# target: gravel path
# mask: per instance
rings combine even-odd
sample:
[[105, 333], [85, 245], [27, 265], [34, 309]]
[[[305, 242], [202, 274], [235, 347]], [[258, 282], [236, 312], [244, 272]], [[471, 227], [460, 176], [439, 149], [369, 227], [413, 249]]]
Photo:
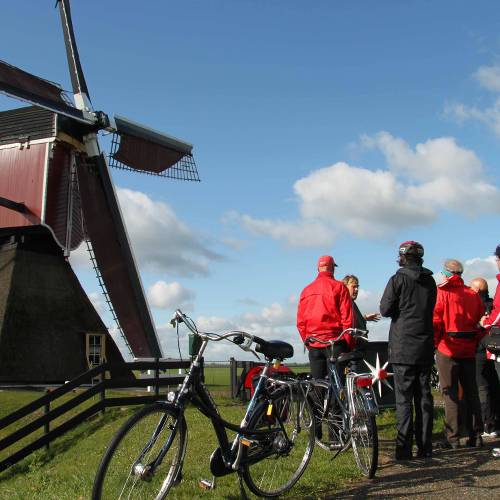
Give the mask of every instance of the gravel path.
[[482, 499], [500, 499], [500, 458], [494, 458], [491, 453], [493, 447], [500, 447], [500, 439], [486, 439], [484, 448], [461, 448], [457, 450], [436, 450], [432, 459], [417, 459], [407, 462], [396, 462], [392, 459], [393, 443], [385, 441], [381, 442], [380, 458], [376, 478], [370, 481], [364, 481], [346, 490], [323, 498], [348, 499], [363, 499], [367, 498], [388, 499], [396, 499], [403, 498], [418, 499], [439, 498], [443, 500], [457, 500], [465, 498]]

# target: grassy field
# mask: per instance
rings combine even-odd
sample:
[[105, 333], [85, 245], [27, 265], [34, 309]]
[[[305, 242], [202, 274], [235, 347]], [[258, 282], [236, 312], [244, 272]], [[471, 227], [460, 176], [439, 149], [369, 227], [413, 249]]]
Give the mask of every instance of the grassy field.
[[[103, 417], [99, 415], [52, 443], [49, 451], [40, 450], [0, 475], [0, 499], [40, 499], [69, 500], [89, 498], [95, 472], [107, 444], [117, 429], [134, 411], [132, 407], [108, 409]], [[172, 498], [187, 499], [202, 495], [206, 498], [240, 498], [237, 477], [232, 475], [218, 479], [216, 490], [202, 492], [198, 485], [200, 479], [210, 478], [209, 457], [217, 445], [210, 423], [193, 408], [189, 408], [186, 415], [189, 429], [188, 451], [185, 465], [183, 482], [171, 494]], [[347, 451], [332, 461], [329, 453], [316, 448], [308, 468], [299, 482], [289, 494], [287, 498], [319, 498], [330, 494], [349, 483], [359, 481], [362, 477], [356, 469], [351, 451]], [[0, 417], [38, 397], [41, 393], [25, 392], [0, 392]], [[216, 396], [223, 417], [234, 422], [239, 421], [244, 413], [244, 405], [223, 396]], [[394, 413], [386, 410], [377, 418], [382, 439], [393, 439], [395, 434]], [[437, 418], [436, 435], [442, 430], [442, 416], [440, 411]]]

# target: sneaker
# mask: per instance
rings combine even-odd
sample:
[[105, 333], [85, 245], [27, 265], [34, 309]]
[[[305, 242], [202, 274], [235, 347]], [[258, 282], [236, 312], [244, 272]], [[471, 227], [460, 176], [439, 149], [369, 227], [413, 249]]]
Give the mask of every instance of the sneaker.
[[481, 434], [481, 437], [484, 438], [495, 438], [499, 437], [500, 433], [498, 431], [494, 430], [490, 432], [486, 431]]

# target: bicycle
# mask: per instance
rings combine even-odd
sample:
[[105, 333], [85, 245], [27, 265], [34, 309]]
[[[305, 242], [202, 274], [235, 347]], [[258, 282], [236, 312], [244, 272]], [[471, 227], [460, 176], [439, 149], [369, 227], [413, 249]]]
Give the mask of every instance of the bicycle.
[[[186, 407], [189, 402], [211, 421], [219, 446], [211, 455], [210, 468], [214, 478], [236, 472], [243, 492], [243, 481], [254, 494], [271, 498], [287, 492], [301, 477], [311, 457], [314, 447], [314, 416], [305, 394], [307, 387], [305, 381], [273, 379], [266, 374], [275, 359], [277, 363], [293, 356], [293, 346], [281, 341], [268, 341], [245, 332], [235, 331], [219, 334], [198, 331], [194, 322], [178, 309], [170, 323], [176, 326], [183, 322], [190, 331], [201, 339], [201, 344], [178, 391], [169, 394], [168, 401], [160, 401], [139, 410], [118, 430], [107, 449], [98, 468], [93, 489], [93, 500], [113, 498], [165, 498], [171, 488], [182, 480], [182, 469], [187, 446], [188, 427], [185, 416]], [[229, 340], [247, 352], [262, 353], [267, 360], [240, 426], [227, 421], [220, 416], [216, 404], [201, 379], [200, 363], [209, 341]], [[226, 429], [237, 432], [236, 436], [230, 443]]]
[[352, 446], [356, 463], [363, 474], [369, 478], [374, 478], [378, 464], [378, 434], [375, 416], [379, 412], [372, 386], [374, 376], [370, 373], [357, 374], [346, 366], [345, 371], [346, 378], [345, 385], [341, 382], [338, 366], [353, 361], [362, 360], [362, 353], [353, 351], [334, 357], [332, 349], [334, 345], [338, 345], [346, 334], [350, 333], [356, 337], [366, 340], [368, 331], [350, 328], [343, 331], [336, 340], [326, 341], [312, 337], [307, 338], [308, 344], [313, 342], [326, 345], [331, 349], [327, 379], [313, 379], [309, 381], [308, 397], [313, 408], [313, 412], [317, 420], [316, 439], [316, 444], [322, 448], [334, 453], [333, 459], [340, 453]]

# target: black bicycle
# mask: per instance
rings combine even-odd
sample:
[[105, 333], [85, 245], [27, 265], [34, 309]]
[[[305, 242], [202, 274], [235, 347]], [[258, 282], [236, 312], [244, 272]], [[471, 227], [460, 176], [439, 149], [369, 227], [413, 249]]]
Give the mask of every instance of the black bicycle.
[[[187, 404], [191, 403], [211, 421], [220, 446], [211, 454], [210, 469], [215, 478], [236, 472], [252, 492], [259, 496], [272, 497], [282, 494], [292, 488], [304, 472], [314, 449], [314, 416], [306, 396], [307, 382], [299, 380], [281, 380], [267, 376], [274, 359], [277, 363], [293, 356], [293, 346], [281, 341], [268, 341], [244, 332], [233, 331], [222, 334], [199, 332], [191, 319], [177, 309], [172, 322], [173, 326], [183, 322], [192, 333], [201, 339], [201, 345], [178, 391], [169, 395], [169, 401], [160, 401], [139, 410], [120, 428], [109, 445], [98, 468], [93, 489], [93, 499], [125, 498], [130, 499], [165, 498], [171, 488], [182, 480], [182, 468], [187, 446], [187, 425], [185, 414]], [[241, 424], [237, 425], [226, 421], [220, 416], [215, 403], [200, 376], [200, 362], [209, 341], [219, 341], [228, 339], [246, 351], [263, 353], [266, 362]], [[230, 443], [226, 429], [237, 432], [236, 436]]]
[[[307, 397], [311, 403], [316, 420], [316, 442], [318, 446], [333, 453], [333, 459], [341, 452], [352, 446], [356, 463], [358, 467], [364, 475], [370, 478], [374, 477], [378, 464], [378, 434], [375, 416], [378, 412], [378, 406], [372, 389], [373, 375], [369, 373], [357, 373], [348, 368], [348, 363], [360, 360], [364, 357], [362, 353], [355, 351], [340, 354], [337, 358], [333, 354], [333, 346], [341, 342], [345, 334], [350, 333], [355, 337], [366, 340], [367, 330], [348, 328], [336, 340], [326, 341], [312, 337], [308, 338], [309, 343], [315, 342], [328, 346], [331, 350], [328, 367], [328, 379], [311, 379]], [[341, 380], [340, 374], [338, 370], [338, 366], [345, 366], [345, 385]]]

